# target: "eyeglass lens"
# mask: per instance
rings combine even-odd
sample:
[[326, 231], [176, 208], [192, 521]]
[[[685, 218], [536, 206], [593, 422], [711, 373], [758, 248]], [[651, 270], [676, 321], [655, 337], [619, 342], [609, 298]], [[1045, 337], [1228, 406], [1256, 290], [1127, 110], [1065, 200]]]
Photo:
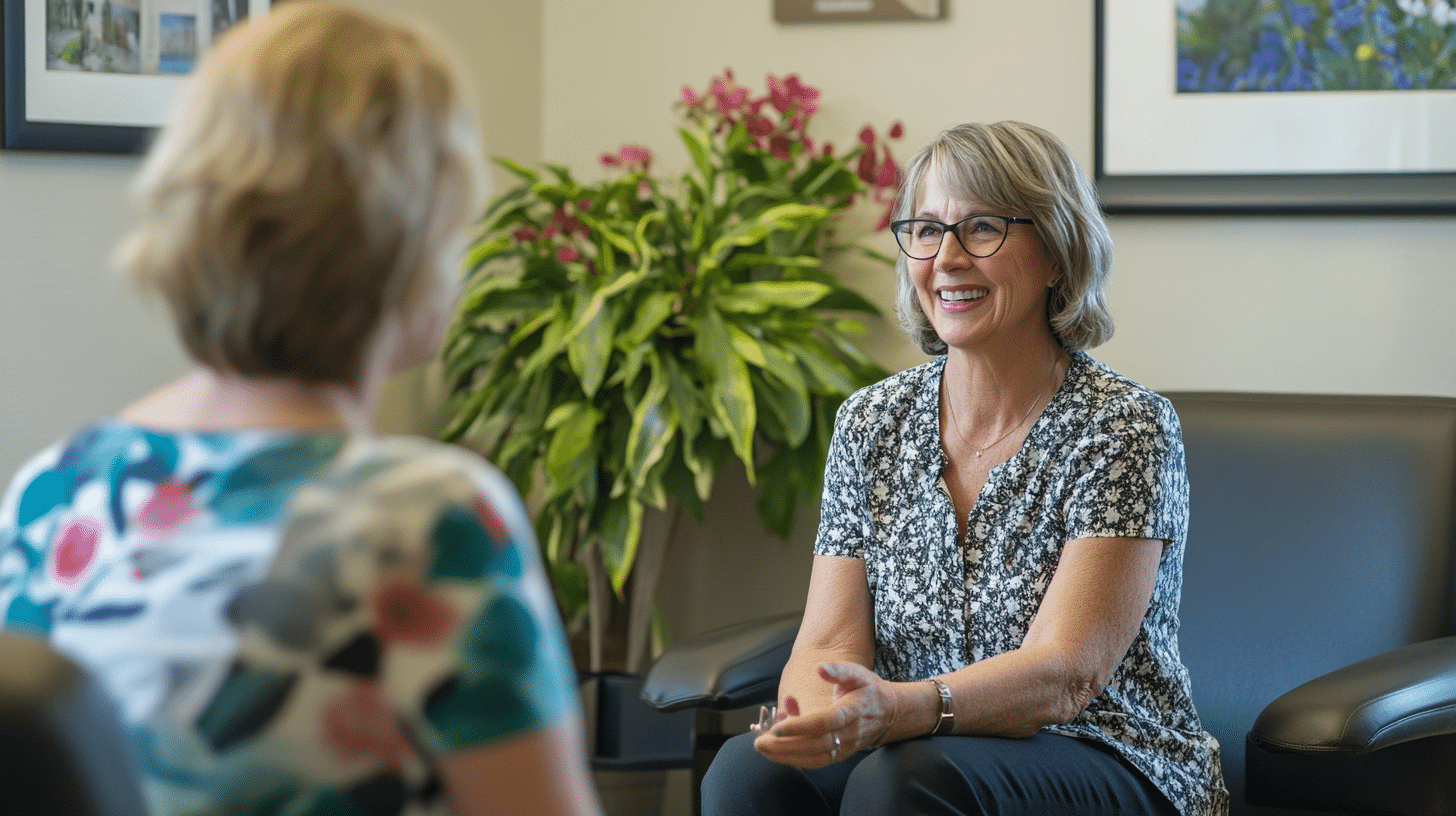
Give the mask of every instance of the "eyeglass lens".
[[919, 219], [897, 222], [893, 225], [895, 235], [902, 250], [910, 257], [921, 260], [927, 260], [936, 256], [941, 248], [944, 235], [947, 230], [952, 232], [966, 252], [977, 257], [986, 257], [996, 252], [1004, 242], [1008, 229], [1008, 218], [994, 215], [975, 215], [951, 225], [932, 220]]

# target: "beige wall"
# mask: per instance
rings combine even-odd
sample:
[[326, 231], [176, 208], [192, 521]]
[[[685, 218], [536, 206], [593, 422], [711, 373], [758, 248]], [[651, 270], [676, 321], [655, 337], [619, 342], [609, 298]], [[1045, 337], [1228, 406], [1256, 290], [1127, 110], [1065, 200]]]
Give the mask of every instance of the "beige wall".
[[[767, 2], [723, 3], [706, 0], [415, 0], [408, 12], [434, 26], [462, 57], [480, 93], [489, 150], [529, 162], [550, 159], [591, 175], [601, 152], [631, 141], [650, 145], [667, 168], [682, 165], [671, 106], [685, 82], [699, 88], [726, 66], [757, 87], [766, 72], [795, 73], [824, 90], [814, 133], [846, 145], [862, 123], [905, 122], [902, 158], [944, 126], [967, 120], [1023, 119], [1052, 129], [1090, 166], [1092, 137], [1092, 4], [1087, 0], [1048, 0], [1031, 13], [1020, 0], [951, 0], [949, 20], [935, 23], [775, 25]], [[1173, 218], [1113, 217], [1117, 252], [1111, 296], [1120, 331], [1096, 356], [1155, 388], [1333, 391], [1456, 395], [1456, 355], [1449, 304], [1456, 301], [1456, 220], [1449, 218]], [[35, 447], [176, 373], [183, 365], [163, 324], [103, 272], [106, 254], [127, 223], [121, 197], [135, 158], [0, 151], [0, 468], [8, 472]], [[679, 549], [681, 600], [666, 600], [680, 634], [761, 608], [790, 604], [802, 588], [803, 540], [788, 550], [766, 541], [727, 501], [710, 528], [687, 533], [721, 545]], [[390, 428], [428, 422], [433, 412], [428, 371], [401, 380], [384, 414]], [[874, 333], [874, 354], [894, 369], [922, 358], [887, 325]], [[885, 303], [892, 283], [876, 270], [848, 268], [845, 275]], [[399, 5], [385, 0], [356, 0], [365, 6], [391, 12]]]
[[[710, 76], [730, 66], [744, 83], [760, 88], [765, 73], [794, 73], [823, 90], [815, 137], [847, 144], [861, 124], [903, 120], [908, 131], [898, 155], [907, 155], [945, 126], [968, 120], [1022, 119], [1059, 133], [1090, 170], [1093, 133], [1093, 3], [1088, 0], [951, 0], [949, 20], [933, 23], [777, 25], [768, 2], [724, 3], [690, 0], [544, 0], [543, 156], [592, 173], [598, 154], [628, 141], [658, 149], [666, 166], [682, 166], [671, 106], [684, 82], [701, 90]], [[1193, 218], [1120, 216], [1111, 219], [1116, 248], [1111, 300], [1118, 335], [1093, 354], [1124, 373], [1155, 388], [1404, 393], [1456, 396], [1456, 347], [1450, 303], [1456, 300], [1456, 218]], [[801, 603], [814, 516], [807, 513], [795, 541], [786, 549], [759, 534], [745, 498], [723, 499], [674, 551], [665, 609], [678, 634]], [[924, 359], [888, 327], [875, 335], [875, 354], [896, 369]], [[855, 269], [848, 276], [887, 304], [892, 287], [888, 276]]]

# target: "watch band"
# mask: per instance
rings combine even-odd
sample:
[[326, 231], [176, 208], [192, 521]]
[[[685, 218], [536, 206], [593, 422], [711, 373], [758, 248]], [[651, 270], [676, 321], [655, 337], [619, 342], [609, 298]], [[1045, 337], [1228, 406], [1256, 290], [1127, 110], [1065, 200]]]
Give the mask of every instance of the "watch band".
[[927, 680], [935, 685], [940, 697], [940, 715], [935, 727], [930, 733], [932, 737], [947, 734], [953, 730], [954, 724], [953, 699], [949, 687], [937, 677], [927, 678]]

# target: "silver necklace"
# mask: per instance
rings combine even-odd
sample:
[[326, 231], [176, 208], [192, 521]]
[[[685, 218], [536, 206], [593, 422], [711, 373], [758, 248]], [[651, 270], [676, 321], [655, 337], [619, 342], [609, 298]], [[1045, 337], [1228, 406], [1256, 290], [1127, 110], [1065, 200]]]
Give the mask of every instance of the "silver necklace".
[[[980, 458], [984, 453], [1002, 442], [1025, 423], [1036, 406], [1043, 399], [1050, 387], [1050, 383], [1047, 388], [1043, 389], [1030, 404], [1026, 412], [1021, 419], [998, 438], [978, 450], [973, 448], [974, 457]], [[954, 401], [951, 397], [948, 386], [945, 386], [945, 396], [948, 410], [957, 433], [963, 440], [967, 439], [959, 423], [954, 410]], [[1052, 365], [1052, 370], [1054, 373], [1056, 363], [1055, 358]]]

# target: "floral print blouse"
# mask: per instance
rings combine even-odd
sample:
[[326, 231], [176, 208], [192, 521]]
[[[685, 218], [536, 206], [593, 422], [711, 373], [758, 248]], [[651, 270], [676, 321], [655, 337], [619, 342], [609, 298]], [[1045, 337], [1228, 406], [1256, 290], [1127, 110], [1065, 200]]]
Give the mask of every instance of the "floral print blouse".
[[40, 454], [19, 473], [0, 507], [0, 610], [6, 627], [41, 633], [92, 670], [119, 703], [132, 735], [151, 809], [158, 814], [420, 814], [449, 812], [433, 767], [436, 754], [480, 745], [554, 722], [578, 706], [573, 671], [530, 525], [512, 485], [499, 472], [466, 451], [422, 440], [279, 431], [163, 432], [105, 420]]
[[1166, 540], [1150, 608], [1127, 655], [1108, 687], [1070, 725], [1048, 725], [1045, 730], [1106, 743], [1147, 776], [1185, 816], [1214, 816], [1228, 812], [1216, 741], [1204, 731], [1191, 702], [1189, 680], [1179, 654], [1176, 634], [1188, 509], [1188, 492], [1179, 424], [1170, 403], [1077, 351], [1063, 383], [1012, 458], [994, 468], [964, 521], [965, 541], [957, 542], [959, 522], [940, 476], [947, 462], [940, 440], [939, 405], [944, 356], [903, 372], [853, 394], [839, 410], [827, 464], [816, 554], [863, 559], [873, 599], [877, 673], [894, 682], [924, 679], [1018, 648], [1056, 570], [1063, 545], [1072, 539], [1103, 537], [1156, 538]]

